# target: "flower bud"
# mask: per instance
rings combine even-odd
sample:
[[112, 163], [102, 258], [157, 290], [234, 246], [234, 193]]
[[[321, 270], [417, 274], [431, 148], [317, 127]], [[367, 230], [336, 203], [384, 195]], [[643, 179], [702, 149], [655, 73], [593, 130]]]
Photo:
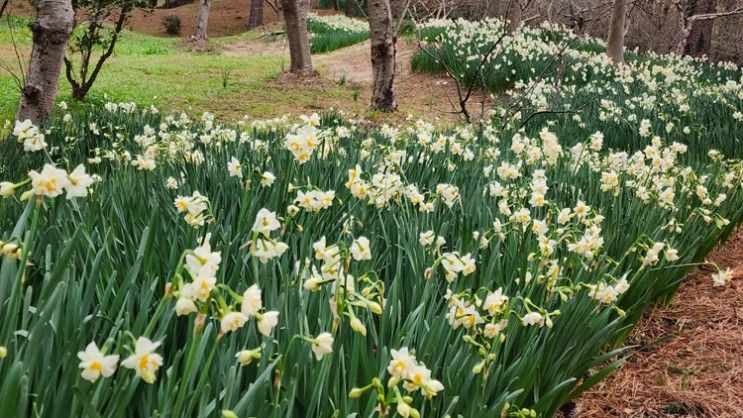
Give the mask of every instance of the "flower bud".
[[261, 347], [251, 350], [242, 350], [238, 352], [235, 356], [239, 362], [242, 366], [246, 366], [250, 364], [253, 360], [257, 360], [261, 358]]
[[4, 181], [5, 182], [0, 182], [0, 197], [7, 198], [12, 197], [15, 192], [15, 186], [14, 184], [10, 182]]
[[424, 272], [424, 277], [425, 279], [429, 279], [431, 278], [433, 273], [433, 269], [430, 267], [428, 267]]
[[371, 312], [375, 313], [373, 314], [381, 315], [383, 311], [383, 309], [379, 303], [375, 302], [368, 302], [367, 305]]
[[484, 361], [481, 361], [473, 367], [472, 372], [474, 374], [480, 374], [482, 371], [484, 367], [485, 363]]
[[410, 406], [404, 402], [400, 401], [397, 404], [397, 412], [401, 417], [406, 418], [410, 416], [411, 410]]
[[7, 348], [3, 346], [0, 346], [0, 359], [2, 359], [6, 357], [7, 355]]
[[230, 410], [222, 410], [222, 416], [225, 418], [238, 418], [235, 412], [234, 412]]
[[309, 290], [307, 291], [315, 292], [320, 290], [320, 279], [314, 276], [312, 276], [306, 280], [303, 285], [304, 289]]
[[15, 243], [6, 243], [6, 244], [2, 246], [2, 252], [7, 255], [9, 255], [19, 248], [19, 245]]
[[349, 398], [354, 399], [356, 399], [362, 396], [368, 389], [369, 388], [353, 388], [349, 393]]
[[351, 320], [350, 324], [353, 330], [363, 336], [367, 336], [367, 330], [365, 326], [363, 324], [357, 317], [353, 317]]

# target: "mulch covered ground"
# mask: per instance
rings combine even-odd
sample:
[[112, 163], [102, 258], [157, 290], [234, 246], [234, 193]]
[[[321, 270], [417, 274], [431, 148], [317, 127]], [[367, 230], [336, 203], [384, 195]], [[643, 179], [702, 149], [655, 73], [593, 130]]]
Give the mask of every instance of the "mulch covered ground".
[[[200, 6], [199, 1], [172, 9], [137, 10], [129, 20], [127, 27], [136, 32], [157, 36], [166, 36], [165, 30], [162, 24], [163, 18], [167, 16], [178, 16], [181, 20], [181, 36], [187, 37], [195, 34], [195, 28]], [[247, 31], [250, 13], [250, 0], [214, 0], [210, 8], [208, 30], [208, 37], [214, 37], [236, 35]], [[277, 16], [271, 7], [266, 4], [263, 12], [264, 24], [276, 22]]]
[[730, 239], [707, 258], [723, 268], [730, 267], [733, 271], [733, 279], [725, 288], [713, 287], [711, 276], [716, 270], [710, 266], [697, 267], [682, 285], [670, 304], [650, 311], [632, 333], [627, 345], [639, 345], [623, 367], [576, 401], [579, 411], [573, 415], [582, 418], [617, 417], [694, 417], [743, 418], [743, 228], [739, 228]]

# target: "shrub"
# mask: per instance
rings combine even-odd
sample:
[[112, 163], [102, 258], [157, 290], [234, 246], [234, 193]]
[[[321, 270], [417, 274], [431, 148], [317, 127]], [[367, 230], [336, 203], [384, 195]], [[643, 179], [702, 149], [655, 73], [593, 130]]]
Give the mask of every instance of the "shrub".
[[173, 15], [169, 15], [162, 18], [162, 23], [164, 27], [167, 34], [172, 35], [180, 35], [181, 28], [182, 24], [180, 17]]

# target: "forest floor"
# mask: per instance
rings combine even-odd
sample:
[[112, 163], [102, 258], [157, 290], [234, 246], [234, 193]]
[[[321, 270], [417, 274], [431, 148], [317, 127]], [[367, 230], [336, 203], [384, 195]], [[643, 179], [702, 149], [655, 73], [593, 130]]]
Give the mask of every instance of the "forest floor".
[[709, 265], [698, 266], [689, 275], [669, 304], [650, 310], [633, 331], [626, 344], [638, 346], [630, 354], [624, 366], [576, 401], [579, 412], [573, 416], [583, 418], [624, 417], [631, 418], [690, 417], [743, 418], [743, 279], [743, 228], [739, 228], [727, 241], [709, 255], [708, 259], [723, 269], [730, 268], [733, 273], [733, 280], [725, 287], [713, 287], [711, 275], [716, 270]]

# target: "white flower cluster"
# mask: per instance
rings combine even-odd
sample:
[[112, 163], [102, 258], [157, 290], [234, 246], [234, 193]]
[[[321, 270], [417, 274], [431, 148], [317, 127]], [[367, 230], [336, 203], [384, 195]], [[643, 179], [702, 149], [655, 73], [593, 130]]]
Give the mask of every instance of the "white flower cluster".
[[348, 33], [357, 34], [370, 32], [368, 21], [351, 18], [341, 14], [335, 15], [321, 16], [314, 13], [309, 13], [307, 17], [309, 23], [313, 23], [322, 25], [333, 31], [342, 31]]

